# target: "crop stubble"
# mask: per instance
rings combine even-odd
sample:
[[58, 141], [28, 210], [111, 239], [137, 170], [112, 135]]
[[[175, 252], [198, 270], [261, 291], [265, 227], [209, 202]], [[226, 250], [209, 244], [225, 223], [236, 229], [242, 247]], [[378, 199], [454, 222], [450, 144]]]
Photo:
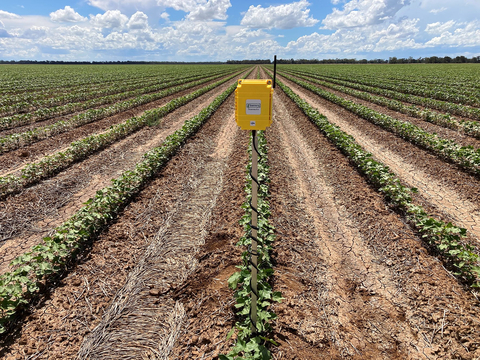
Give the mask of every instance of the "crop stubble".
[[410, 186], [418, 188], [419, 192], [415, 197], [432, 215], [437, 214], [443, 218], [468, 229], [473, 242], [478, 243], [480, 239], [480, 194], [477, 190], [480, 186], [480, 182], [476, 176], [465, 173], [456, 166], [445, 162], [434, 155], [355, 115], [337, 105], [333, 104], [285, 79], [280, 78], [306, 101], [325, 115], [330, 121], [355, 138], [357, 142], [375, 157], [388, 166], [398, 175], [401, 180]]
[[[110, 179], [117, 177], [121, 172], [134, 166], [145, 152], [161, 143], [167, 136], [182, 126], [185, 120], [196, 114], [219, 94], [228, 87], [228, 83], [221, 85], [173, 112], [160, 120], [160, 125], [153, 127], [147, 127], [138, 131], [124, 139], [78, 163], [54, 177], [0, 202], [0, 226], [1, 232], [0, 242], [0, 272], [4, 272], [10, 261], [40, 241], [42, 237], [47, 235], [50, 230], [64, 221], [82, 206], [84, 202], [94, 195], [96, 191], [110, 184]], [[148, 108], [141, 107], [135, 111], [135, 116], [141, 115]], [[118, 115], [124, 120], [132, 116], [130, 111]], [[151, 108], [162, 106], [165, 102], [155, 102], [147, 106]], [[175, 93], [174, 98], [181, 95]], [[37, 144], [41, 145], [43, 141]]]
[[[480, 330], [478, 301], [444, 270], [440, 261], [430, 254], [401, 217], [388, 208], [379, 194], [373, 190], [338, 150], [331, 145], [278, 87], [274, 96], [274, 124], [267, 131], [271, 177], [272, 224], [277, 228], [277, 240], [274, 246], [274, 291], [282, 291], [285, 301], [274, 306], [279, 318], [274, 324], [274, 338], [281, 346], [272, 348], [274, 359], [319, 359], [346, 358], [423, 359], [446, 358], [472, 359], [479, 356]], [[119, 351], [125, 351], [125, 358], [151, 355], [167, 359], [215, 359], [220, 352], [227, 352], [229, 344], [224, 338], [234, 323], [233, 298], [225, 283], [240, 260], [240, 250], [233, 246], [243, 233], [238, 223], [243, 211], [247, 134], [223, 123], [233, 121], [233, 100], [231, 96], [195, 137], [175, 156], [161, 173], [125, 210], [119, 219], [96, 241], [77, 267], [53, 289], [49, 299], [37, 306], [26, 320], [7, 358], [23, 358], [27, 355], [53, 359], [75, 357], [85, 336], [82, 357], [118, 358]], [[425, 155], [429, 165], [442, 162], [429, 154], [388, 135], [377, 129], [372, 130], [383, 146], [392, 149], [415, 169], [425, 171]], [[182, 249], [160, 261], [144, 257], [153, 239], [174, 239], [176, 230], [183, 236]], [[314, 102], [317, 108], [341, 119], [346, 118], [360, 130], [366, 127], [359, 118], [290, 84], [302, 97]], [[430, 175], [451, 185], [460, 195], [472, 177], [443, 162], [445, 181], [434, 172]], [[140, 305], [136, 310], [125, 306], [126, 311], [115, 313], [113, 298], [128, 280], [137, 292], [129, 306]], [[214, 169], [224, 178], [219, 185], [201, 169]], [[201, 221], [201, 229], [187, 226], [189, 206], [194, 212], [192, 222]], [[91, 331], [102, 322], [113, 327], [99, 336]], [[199, 196], [213, 195], [218, 190], [216, 203], [197, 202]], [[132, 334], [127, 328], [144, 325], [143, 333]], [[143, 270], [155, 273], [154, 279], [144, 278]], [[156, 323], [146, 318], [153, 314], [159, 316]], [[465, 195], [476, 201], [473, 192]], [[120, 341], [122, 334], [126, 340], [123, 346]], [[138, 274], [137, 280], [128, 274]]]

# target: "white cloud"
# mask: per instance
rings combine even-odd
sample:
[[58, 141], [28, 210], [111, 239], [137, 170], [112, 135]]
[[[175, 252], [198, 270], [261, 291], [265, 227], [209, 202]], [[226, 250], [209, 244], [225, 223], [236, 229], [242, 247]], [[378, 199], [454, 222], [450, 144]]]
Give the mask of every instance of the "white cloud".
[[440, 34], [448, 30], [453, 26], [455, 25], [455, 21], [451, 20], [449, 21], [444, 23], [440, 22], [432, 23], [427, 25], [425, 30], [427, 33], [434, 34]]
[[377, 24], [384, 22], [386, 20], [390, 19], [401, 9], [410, 3], [410, 0], [352, 0], [344, 5], [343, 10], [339, 10], [334, 8], [332, 13], [326, 16], [326, 17], [322, 22], [325, 29], [334, 29], [358, 27]]
[[127, 24], [128, 29], [139, 30], [147, 29], [148, 27], [148, 16], [144, 13], [139, 11], [132, 15]]
[[348, 28], [339, 29], [332, 34], [326, 35], [315, 33], [301, 37], [294, 41], [289, 42], [286, 47], [287, 52], [293, 57], [299, 58], [300, 57], [310, 58], [317, 57], [319, 53], [323, 56], [338, 57], [354, 56], [358, 54], [387, 51], [391, 51], [409, 48], [417, 48], [421, 45], [416, 43], [415, 39], [420, 30], [417, 26], [419, 19], [403, 19], [396, 23], [392, 23], [385, 27], [382, 25], [374, 25], [361, 28], [348, 29]]
[[187, 19], [195, 21], [202, 21], [215, 19], [222, 20], [226, 20], [228, 16], [226, 13], [228, 9], [232, 6], [229, 0], [208, 0], [208, 2], [204, 4], [198, 4], [194, 10], [193, 8], [187, 16]]
[[49, 28], [42, 26], [32, 26], [32, 27], [24, 31], [22, 35], [21, 36], [22, 38], [31, 39], [38, 39], [42, 38], [46, 36], [49, 29]]
[[258, 39], [263, 39], [271, 37], [271, 35], [267, 34], [264, 30], [260, 29], [256, 30], [252, 30], [247, 28], [240, 28], [238, 32], [231, 34], [232, 40], [237, 43], [240, 43], [244, 44], [260, 40]]
[[[447, 46], [452, 47], [467, 47], [480, 46], [480, 21], [476, 20], [478, 21], [473, 21], [466, 24], [457, 24], [458, 27], [452, 32], [447, 31], [443, 31], [440, 36], [435, 37], [425, 43], [425, 47]], [[464, 27], [459, 27], [460, 25], [464, 25]]]
[[21, 17], [19, 15], [12, 13], [6, 11], [0, 10], [0, 19], [20, 19]]
[[260, 5], [256, 6], [251, 5], [241, 21], [241, 25], [247, 26], [253, 28], [270, 28], [289, 29], [297, 27], [308, 27], [313, 26], [319, 21], [308, 15], [311, 10], [307, 8], [310, 4], [305, 0], [299, 0], [301, 1], [288, 4], [275, 6], [269, 6], [268, 8], [264, 8]]
[[431, 9], [429, 12], [434, 14], [438, 14], [438, 13], [446, 11], [447, 9], [446, 7], [442, 7], [442, 8], [435, 9]]
[[111, 29], [124, 27], [129, 20], [127, 16], [123, 14], [118, 10], [107, 10], [104, 14], [90, 15], [90, 23], [96, 27], [105, 28], [111, 28]]
[[420, 19], [402, 19], [400, 22], [396, 23], [389, 24], [389, 26], [380, 30], [374, 31], [371, 36], [371, 38], [381, 38], [386, 39], [411, 38], [418, 34], [420, 29], [416, 26]]
[[160, 18], [164, 19], [165, 20], [169, 21], [169, 16], [170, 16], [167, 12], [163, 12], [160, 16]]
[[75, 12], [75, 10], [69, 6], [65, 6], [65, 8], [64, 9], [60, 9], [54, 12], [50, 13], [50, 19], [55, 22], [78, 22], [85, 21], [88, 19]]

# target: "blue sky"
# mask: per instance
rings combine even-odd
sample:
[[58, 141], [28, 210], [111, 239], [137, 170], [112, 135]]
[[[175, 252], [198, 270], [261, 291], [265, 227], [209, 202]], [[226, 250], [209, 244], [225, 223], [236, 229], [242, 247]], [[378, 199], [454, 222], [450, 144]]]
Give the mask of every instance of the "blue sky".
[[449, 56], [480, 56], [480, 0], [304, 0], [292, 1], [184, 0], [18, 0], [0, 2], [0, 60], [93, 60], [224, 61], [230, 59], [271, 59], [275, 53], [280, 58], [324, 58], [387, 59], [392, 56], [402, 57]]

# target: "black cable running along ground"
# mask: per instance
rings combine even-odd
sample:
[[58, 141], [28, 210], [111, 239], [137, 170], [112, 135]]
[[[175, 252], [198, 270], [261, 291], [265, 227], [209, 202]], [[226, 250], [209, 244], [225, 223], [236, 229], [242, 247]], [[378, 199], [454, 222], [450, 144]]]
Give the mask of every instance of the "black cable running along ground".
[[[258, 251], [253, 251], [251, 243], [247, 248], [247, 252], [248, 252], [250, 256], [248, 262], [248, 264], [254, 267], [257, 271], [257, 274], [259, 270], [258, 266], [254, 264], [252, 260], [252, 256], [257, 256], [258, 260]], [[256, 135], [256, 130], [252, 130], [252, 151], [256, 151], [258, 157], [257, 159], [259, 163], [262, 157], [258, 149], [255, 141]], [[250, 219], [250, 230], [248, 235], [251, 240], [256, 242], [258, 247], [258, 238], [252, 235], [252, 229], [256, 230], [258, 234], [259, 227], [253, 225]], [[251, 304], [249, 316], [250, 320], [253, 325], [254, 331], [253, 335], [256, 335], [257, 331], [257, 324], [252, 318], [252, 306], [257, 304]], [[257, 184], [257, 189], [259, 189], [261, 184], [258, 180], [258, 178], [255, 178], [252, 173], [252, 165], [249, 172], [252, 180]], [[249, 202], [251, 210], [257, 214], [257, 224], [259, 215], [258, 209], [253, 206], [252, 202], [252, 198], [250, 198]], [[258, 301], [259, 296], [258, 292], [253, 290], [252, 283], [252, 276], [250, 282], [250, 288], [252, 292], [256, 297]]]

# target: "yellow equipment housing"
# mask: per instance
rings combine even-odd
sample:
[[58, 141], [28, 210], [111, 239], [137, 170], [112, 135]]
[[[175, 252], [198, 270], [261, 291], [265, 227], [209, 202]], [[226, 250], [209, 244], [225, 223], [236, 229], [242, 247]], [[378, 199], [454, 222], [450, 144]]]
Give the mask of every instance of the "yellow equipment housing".
[[271, 125], [272, 119], [272, 97], [273, 95], [272, 80], [268, 79], [255, 80], [249, 79], [239, 79], [237, 87], [235, 91], [235, 116], [237, 124], [241, 127], [242, 130], [264, 130]]

